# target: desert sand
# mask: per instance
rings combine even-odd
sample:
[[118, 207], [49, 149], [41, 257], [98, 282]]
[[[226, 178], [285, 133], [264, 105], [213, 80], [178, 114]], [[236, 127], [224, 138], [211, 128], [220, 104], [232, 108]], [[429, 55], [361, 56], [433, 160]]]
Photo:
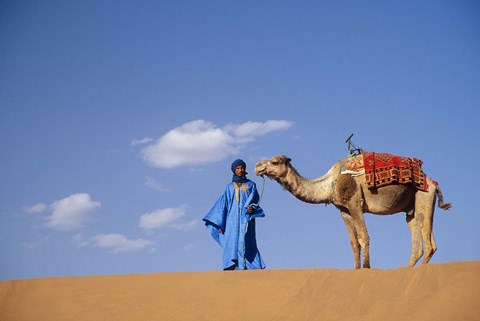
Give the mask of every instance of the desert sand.
[[401, 268], [389, 270], [367, 269], [361, 270], [309, 269], [239, 271], [186, 272], [80, 277], [71, 277], [0, 281], [0, 321], [42, 320], [49, 321], [74, 321], [169, 320], [381, 320], [433, 320], [437, 321], [480, 320], [480, 260], [424, 265], [414, 268]]

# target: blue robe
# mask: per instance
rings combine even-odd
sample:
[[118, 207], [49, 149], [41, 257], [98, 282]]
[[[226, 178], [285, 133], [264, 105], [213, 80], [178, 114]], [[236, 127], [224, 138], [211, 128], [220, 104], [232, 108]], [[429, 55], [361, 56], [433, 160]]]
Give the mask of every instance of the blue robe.
[[[242, 269], [264, 269], [265, 265], [258, 250], [257, 245], [255, 231], [255, 218], [265, 216], [263, 209], [256, 204], [259, 200], [259, 195], [255, 183], [249, 180], [240, 185], [232, 182], [228, 184], [224, 193], [213, 206], [208, 214], [203, 219], [213, 238], [223, 249], [223, 270]], [[254, 212], [250, 214], [247, 209], [250, 204], [254, 204]], [[223, 230], [224, 234], [219, 232], [218, 227]]]

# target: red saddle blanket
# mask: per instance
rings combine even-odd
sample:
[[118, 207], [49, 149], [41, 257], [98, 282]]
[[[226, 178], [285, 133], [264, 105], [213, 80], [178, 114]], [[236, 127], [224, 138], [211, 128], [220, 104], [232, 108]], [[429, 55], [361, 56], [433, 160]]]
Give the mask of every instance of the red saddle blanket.
[[426, 180], [426, 176], [423, 172], [421, 168], [423, 162], [419, 159], [410, 157], [401, 157], [386, 153], [362, 152], [365, 171], [365, 176], [367, 187], [371, 189], [395, 183], [408, 184], [412, 183], [418, 189], [424, 191], [428, 191], [428, 185]]

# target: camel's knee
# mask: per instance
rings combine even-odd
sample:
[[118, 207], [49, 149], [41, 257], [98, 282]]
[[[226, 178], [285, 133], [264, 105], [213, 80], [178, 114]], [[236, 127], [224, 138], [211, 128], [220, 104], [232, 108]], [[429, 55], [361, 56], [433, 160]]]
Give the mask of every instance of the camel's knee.
[[360, 237], [358, 241], [363, 251], [363, 249], [368, 249], [370, 242], [369, 236], [367, 235], [368, 236], [363, 236], [361, 239]]

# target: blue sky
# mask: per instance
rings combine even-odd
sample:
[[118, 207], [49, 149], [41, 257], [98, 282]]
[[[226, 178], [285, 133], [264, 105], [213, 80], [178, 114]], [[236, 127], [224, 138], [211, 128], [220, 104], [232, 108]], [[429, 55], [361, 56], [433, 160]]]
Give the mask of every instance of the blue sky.
[[[0, 5], [0, 195], [0, 280], [59, 276], [221, 270], [221, 251], [200, 222], [231, 179], [230, 164], [236, 157], [245, 159], [249, 176], [261, 189], [262, 179], [254, 175], [254, 162], [281, 154], [291, 157], [293, 166], [306, 178], [322, 176], [337, 160], [347, 155], [346, 138], [354, 132], [353, 142], [366, 150], [421, 158], [425, 173], [440, 183], [446, 201], [454, 203], [451, 211], [436, 210], [434, 230], [439, 249], [431, 261], [435, 263], [480, 259], [480, 218], [476, 204], [480, 194], [478, 173], [480, 104], [480, 7], [476, 1], [374, 1], [367, 4], [355, 1], [3, 1]], [[302, 203], [273, 181], [266, 180], [262, 206], [268, 216], [257, 221], [257, 237], [262, 255], [269, 269], [312, 268], [352, 269], [353, 263], [347, 232], [335, 207]], [[371, 240], [371, 262], [373, 268], [388, 269], [406, 266], [410, 255], [410, 236], [404, 214], [383, 217], [366, 214]]]

